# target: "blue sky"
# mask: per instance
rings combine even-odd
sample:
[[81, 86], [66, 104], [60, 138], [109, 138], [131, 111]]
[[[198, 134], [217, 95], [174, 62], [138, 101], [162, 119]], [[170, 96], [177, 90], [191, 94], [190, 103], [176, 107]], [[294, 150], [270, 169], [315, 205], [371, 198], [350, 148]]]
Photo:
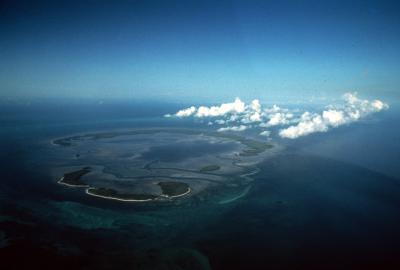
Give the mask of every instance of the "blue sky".
[[390, 99], [399, 99], [400, 71], [400, 3], [384, 1], [297, 1], [132, 1], [115, 3], [104, 1], [70, 1], [63, 3], [59, 1], [26, 1], [11, 1], [0, 5], [0, 97], [83, 98], [105, 99], [110, 98], [137, 99], [148, 99], [219, 102], [239, 96], [244, 99], [258, 98], [262, 100], [290, 100], [307, 99], [311, 97], [335, 97], [349, 91], [358, 91], [361, 95]]

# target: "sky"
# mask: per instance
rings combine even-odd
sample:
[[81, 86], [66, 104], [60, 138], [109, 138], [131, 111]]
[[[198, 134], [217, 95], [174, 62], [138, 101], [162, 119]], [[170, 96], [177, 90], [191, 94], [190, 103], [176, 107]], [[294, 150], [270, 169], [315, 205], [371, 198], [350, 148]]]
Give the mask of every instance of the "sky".
[[220, 102], [236, 98], [282, 101], [321, 99], [341, 96], [344, 92], [357, 91], [361, 96], [391, 100], [400, 100], [400, 26], [400, 1], [180, 1], [148, 1], [2, 1], [0, 7], [0, 98], [38, 98], [153, 99], [173, 101]]

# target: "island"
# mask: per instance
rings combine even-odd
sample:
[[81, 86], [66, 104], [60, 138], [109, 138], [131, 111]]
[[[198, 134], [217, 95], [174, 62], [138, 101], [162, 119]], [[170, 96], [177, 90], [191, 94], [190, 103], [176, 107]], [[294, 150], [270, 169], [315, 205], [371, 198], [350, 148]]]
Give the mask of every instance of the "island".
[[91, 171], [91, 168], [89, 167], [85, 167], [81, 169], [76, 171], [65, 173], [63, 177], [57, 182], [68, 186], [79, 187], [86, 187], [88, 186], [85, 182], [81, 180], [82, 176], [83, 176]]
[[[248, 137], [230, 133], [222, 133], [210, 130], [175, 128], [149, 128], [144, 129], [102, 131], [95, 133], [78, 134], [53, 140], [53, 145], [60, 146], [57, 150], [61, 153], [57, 162], [64, 167], [54, 167], [55, 174], [58, 179], [63, 174], [58, 183], [71, 187], [83, 187], [86, 194], [106, 199], [128, 202], [143, 202], [156, 201], [165, 202], [182, 197], [198, 196], [203, 197], [210, 195], [219, 200], [218, 193], [227, 190], [229, 194], [236, 188], [235, 194], [248, 194], [244, 191], [249, 189], [252, 181], [251, 176], [259, 172], [256, 165], [269, 155], [266, 150], [272, 148], [274, 144], [252, 137]], [[73, 170], [78, 164], [81, 168]], [[224, 200], [230, 203], [235, 200]]]
[[189, 193], [190, 193], [190, 188], [188, 184], [181, 182], [177, 182], [169, 181], [167, 182], [160, 182], [157, 184], [161, 187], [162, 191], [162, 195], [160, 196], [169, 197], [171, 198], [183, 196]]
[[183, 196], [189, 194], [191, 190], [188, 184], [181, 182], [168, 181], [166, 182], [159, 182], [158, 184], [163, 192], [159, 195], [149, 194], [139, 194], [121, 193], [111, 188], [102, 188], [90, 187], [86, 189], [86, 193], [89, 195], [95, 196], [103, 198], [117, 200], [121, 201], [142, 202], [147, 201], [158, 200], [168, 198], [174, 198]]
[[103, 198], [116, 200], [123, 201], [131, 201], [133, 202], [150, 201], [155, 199], [159, 196], [148, 194], [138, 194], [120, 193], [117, 191], [113, 189], [109, 188], [101, 188], [91, 187], [85, 190], [88, 195], [90, 195]]

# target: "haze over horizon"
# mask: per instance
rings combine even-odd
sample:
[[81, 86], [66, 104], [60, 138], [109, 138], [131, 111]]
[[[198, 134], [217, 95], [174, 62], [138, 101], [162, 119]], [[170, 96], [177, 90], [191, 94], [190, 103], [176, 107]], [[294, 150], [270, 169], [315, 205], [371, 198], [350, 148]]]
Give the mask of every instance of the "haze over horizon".
[[109, 1], [38, 1], [6, 1], [0, 5], [0, 34], [0, 82], [1, 86], [0, 99], [32, 98], [119, 99], [151, 99], [169, 101], [199, 102], [206, 101], [213, 103], [230, 101], [236, 97], [248, 100], [256, 98], [262, 101], [273, 99], [285, 101], [327, 98], [336, 98], [349, 91], [356, 91], [363, 97], [379, 98], [388, 102], [399, 101], [398, 87], [400, 80], [400, 72], [397, 66], [400, 60], [399, 2], [393, 1], [305, 1], [174, 1], [120, 1], [116, 4]]

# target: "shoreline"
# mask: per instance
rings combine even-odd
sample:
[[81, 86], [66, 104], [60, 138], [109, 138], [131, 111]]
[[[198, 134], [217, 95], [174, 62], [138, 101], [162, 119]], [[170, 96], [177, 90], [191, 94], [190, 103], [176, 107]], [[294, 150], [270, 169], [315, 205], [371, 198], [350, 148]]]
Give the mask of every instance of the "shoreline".
[[156, 199], [145, 199], [141, 200], [135, 199], [124, 199], [110, 196], [106, 196], [95, 194], [90, 192], [90, 189], [93, 189], [93, 187], [88, 187], [90, 188], [86, 188], [85, 193], [88, 195], [96, 197], [101, 197], [99, 198], [114, 200], [126, 202], [142, 202], [153, 201]]
[[162, 194], [157, 197], [153, 199], [141, 199], [143, 200], [137, 199], [124, 199], [116, 197], [100, 195], [89, 192], [91, 191], [89, 190], [94, 188], [92, 187], [88, 187], [90, 188], [86, 188], [85, 192], [88, 196], [89, 195], [106, 199], [121, 201], [126, 202], [142, 202], [155, 201], [159, 200], [160, 197], [169, 199], [171, 198], [175, 198], [184, 196], [190, 193], [191, 193], [191, 189], [189, 186], [187, 191], [183, 193], [178, 195], [170, 196]]
[[69, 187], [85, 188], [85, 193], [88, 195], [105, 199], [121, 201], [126, 202], [143, 202], [156, 201], [160, 199], [161, 198], [172, 199], [180, 197], [182, 197], [191, 193], [192, 191], [190, 187], [183, 193], [182, 194], [170, 196], [165, 194], [161, 194], [156, 197], [157, 198], [151, 199], [124, 199], [116, 197], [111, 196], [107, 196], [95, 194], [90, 191], [91, 189], [95, 189], [95, 187], [91, 187], [90, 185], [76, 185], [70, 184], [63, 182], [64, 178], [64, 176], [57, 181], [58, 185], [59, 184], [65, 185]]
[[[233, 166], [241, 169], [245, 169], [245, 173], [240, 174], [239, 177], [248, 183], [254, 180], [251, 176], [258, 173], [261, 170], [255, 165], [259, 162], [255, 162], [253, 156], [259, 156], [263, 158], [260, 154], [271, 148], [275, 148], [275, 145], [258, 140], [254, 138], [245, 137], [233, 134], [220, 134], [212, 131], [192, 129], [166, 128], [150, 128], [148, 129], [134, 129], [86, 133], [75, 134], [68, 137], [62, 137], [54, 138], [51, 142], [53, 146], [73, 146], [72, 142], [79, 142], [87, 140], [93, 140], [113, 138], [126, 135], [153, 134], [163, 132], [167, 132], [191, 135], [201, 135], [225, 140], [234, 141], [242, 145], [244, 149], [241, 148], [236, 156], [232, 161]], [[169, 196], [177, 191], [182, 191], [182, 186], [170, 185], [170, 183], [166, 183], [166, 189], [162, 191], [160, 195], [146, 194], [120, 194], [116, 191], [111, 189], [107, 191], [101, 188], [95, 187], [81, 181], [75, 181], [76, 177], [80, 178], [80, 170], [61, 177], [58, 183], [70, 187], [78, 187], [85, 188], [85, 194], [100, 198], [128, 202], [145, 202], [170, 199], [182, 197], [192, 193], [191, 187], [185, 182], [186, 188], [183, 193]], [[222, 168], [218, 165], [208, 165], [203, 167], [196, 171], [192, 170], [172, 168], [152, 168], [151, 164], [143, 166], [148, 170], [155, 169], [169, 169], [187, 171], [199, 174], [214, 175], [220, 177], [224, 176], [213, 172]], [[255, 166], [255, 170], [248, 171], [248, 168]], [[240, 197], [246, 195], [247, 192], [238, 196]], [[174, 178], [172, 182], [177, 182]], [[252, 161], [250, 163], [247, 157]], [[246, 163], [241, 159], [245, 159]]]
[[161, 197], [170, 198], [175, 198], [184, 196], [190, 193], [191, 193], [191, 189], [192, 188], [188, 187], [187, 191], [181, 194], [177, 195], [175, 195], [171, 196], [162, 194], [160, 195]]
[[64, 176], [60, 178], [57, 182], [59, 184], [65, 185], [69, 187], [85, 187], [87, 188], [91, 186], [87, 185], [78, 185], [70, 184], [63, 182], [64, 178]]

